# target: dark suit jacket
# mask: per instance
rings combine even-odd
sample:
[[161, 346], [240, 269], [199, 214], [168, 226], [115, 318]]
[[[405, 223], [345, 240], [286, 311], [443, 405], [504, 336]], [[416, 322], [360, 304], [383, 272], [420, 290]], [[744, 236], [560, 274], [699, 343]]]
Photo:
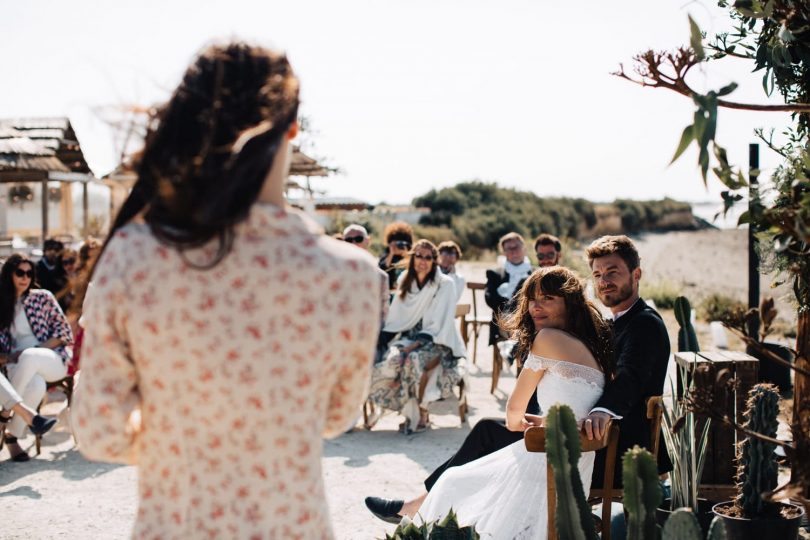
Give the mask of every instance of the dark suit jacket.
[[493, 270], [487, 270], [486, 275], [487, 279], [485, 291], [485, 300], [487, 304], [492, 310], [492, 318], [490, 324], [489, 345], [493, 345], [497, 342], [508, 338], [500, 333], [500, 329], [497, 323], [499, 315], [507, 309], [515, 309], [514, 300], [523, 285], [525, 278], [519, 282], [519, 286], [515, 290], [511, 298], [505, 298], [500, 295], [497, 290], [499, 286], [509, 280], [509, 275], [503, 267], [499, 267]]
[[[628, 312], [617, 319], [614, 325], [614, 339], [617, 364], [616, 375], [606, 386], [603, 394], [594, 407], [601, 407], [609, 410], [622, 418], [619, 422], [620, 433], [618, 447], [615, 486], [621, 486], [621, 459], [624, 453], [635, 445], [649, 448], [650, 434], [650, 424], [646, 417], [646, 397], [662, 395], [670, 352], [669, 338], [663, 319], [640, 298]], [[604, 461], [604, 450], [597, 453], [592, 486], [601, 487], [603, 479]], [[659, 471], [668, 471], [671, 467], [663, 443], [658, 457]]]

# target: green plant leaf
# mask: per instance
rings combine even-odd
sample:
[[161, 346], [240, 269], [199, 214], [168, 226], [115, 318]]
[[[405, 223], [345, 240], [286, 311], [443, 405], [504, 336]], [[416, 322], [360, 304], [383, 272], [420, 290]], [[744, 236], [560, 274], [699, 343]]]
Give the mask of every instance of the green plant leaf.
[[670, 160], [670, 165], [676, 161], [683, 153], [692, 141], [695, 140], [694, 133], [694, 125], [689, 125], [684, 129], [679, 143], [675, 153], [671, 161]]
[[690, 47], [694, 50], [696, 58], [701, 61], [705, 59], [705, 52], [702, 43], [703, 36], [699, 27], [692, 17], [688, 16], [690, 28]]
[[717, 96], [724, 96], [729, 94], [733, 92], [738, 86], [738, 84], [734, 82], [731, 83], [723, 87], [717, 92]]

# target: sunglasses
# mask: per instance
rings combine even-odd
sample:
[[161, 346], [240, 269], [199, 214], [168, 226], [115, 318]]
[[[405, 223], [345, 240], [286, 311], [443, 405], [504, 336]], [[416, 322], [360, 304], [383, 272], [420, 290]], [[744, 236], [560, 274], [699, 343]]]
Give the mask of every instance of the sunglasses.
[[429, 262], [434, 260], [433, 256], [431, 255], [424, 255], [417, 253], [416, 253], [412, 256], [416, 259], [424, 260]]
[[73, 258], [69, 258], [67, 259], [63, 259], [62, 263], [64, 264], [62, 265], [71, 265], [75, 263], [76, 261], [77, 260]]
[[546, 260], [544, 259], [552, 260], [557, 257], [558, 253], [557, 252], [547, 253], [543, 254], [538, 252], [536, 255], [538, 260]]
[[29, 279], [33, 279], [34, 275], [34, 271], [32, 270], [23, 270], [18, 268], [14, 270], [14, 275], [19, 278], [28, 277]]
[[365, 237], [361, 236], [355, 236], [353, 237], [348, 237], [344, 238], [345, 243], [346, 242], [353, 243], [358, 243], [356, 244], [362, 243], [365, 239]]

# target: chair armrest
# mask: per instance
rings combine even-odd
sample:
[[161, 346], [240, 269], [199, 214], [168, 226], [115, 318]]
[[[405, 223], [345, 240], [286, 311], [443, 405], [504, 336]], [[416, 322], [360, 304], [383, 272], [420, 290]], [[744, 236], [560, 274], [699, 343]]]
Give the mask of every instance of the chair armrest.
[[[545, 426], [534, 426], [525, 430], [524, 435], [524, 441], [528, 452], [546, 452], [546, 439], [547, 435]], [[580, 429], [580, 444], [582, 452], [596, 451], [608, 446], [610, 442], [611, 434], [614, 430], [618, 431], [618, 427], [613, 425], [612, 421], [609, 421], [602, 437], [598, 439], [588, 439], [584, 431]]]

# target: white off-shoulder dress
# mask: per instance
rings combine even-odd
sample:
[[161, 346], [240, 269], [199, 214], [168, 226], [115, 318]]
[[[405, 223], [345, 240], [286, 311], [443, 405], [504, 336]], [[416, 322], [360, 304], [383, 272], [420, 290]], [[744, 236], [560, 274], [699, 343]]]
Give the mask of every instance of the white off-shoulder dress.
[[[520, 440], [498, 451], [462, 466], [450, 468], [439, 479], [420, 508], [415, 520], [419, 523], [444, 518], [452, 507], [462, 525], [474, 525], [482, 539], [512, 540], [543, 540], [547, 537], [546, 453], [531, 453], [526, 450], [524, 441]], [[530, 354], [524, 367], [535, 371], [546, 370], [538, 385], [538, 401], [543, 412], [555, 404], [564, 404], [570, 406], [578, 420], [586, 417], [602, 393], [605, 381], [603, 372], [590, 367]], [[595, 452], [582, 453], [578, 466], [585, 493], [589, 491], [593, 469]]]

